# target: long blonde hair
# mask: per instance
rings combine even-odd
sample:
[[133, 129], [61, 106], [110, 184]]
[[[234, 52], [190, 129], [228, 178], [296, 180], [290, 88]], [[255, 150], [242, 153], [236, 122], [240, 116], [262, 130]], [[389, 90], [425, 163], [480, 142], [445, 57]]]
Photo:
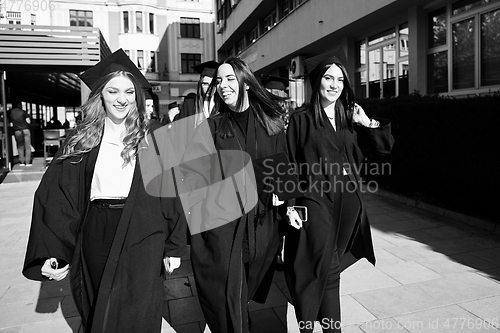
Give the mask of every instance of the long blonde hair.
[[[136, 79], [131, 73], [124, 71], [117, 71], [108, 74], [100, 79], [97, 84], [97, 88], [92, 91], [88, 99], [81, 107], [83, 118], [82, 122], [78, 125], [69, 139], [63, 149], [63, 153], [59, 158], [61, 160], [76, 156], [82, 156], [87, 153], [101, 143], [103, 133], [106, 114], [102, 99], [102, 92], [107, 83], [113, 78], [121, 76], [130, 79], [134, 86], [136, 103], [132, 107], [125, 119], [125, 134], [122, 140], [124, 147], [121, 153], [125, 165], [129, 163], [134, 155], [137, 153], [137, 148], [140, 142], [145, 136], [147, 129], [147, 125], [145, 121], [145, 97], [140, 85]], [[81, 157], [77, 162], [81, 161]]]

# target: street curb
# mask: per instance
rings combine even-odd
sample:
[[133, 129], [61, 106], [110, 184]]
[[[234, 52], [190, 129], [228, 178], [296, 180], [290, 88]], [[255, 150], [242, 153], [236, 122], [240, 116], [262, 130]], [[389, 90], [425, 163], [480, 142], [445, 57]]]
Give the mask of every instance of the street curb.
[[475, 217], [460, 213], [447, 209], [429, 204], [415, 199], [409, 198], [403, 195], [399, 194], [383, 189], [378, 188], [374, 189], [373, 186], [368, 192], [376, 195], [390, 199], [403, 203], [409, 206], [418, 208], [432, 213], [476, 227], [500, 235], [500, 225], [498, 224]]

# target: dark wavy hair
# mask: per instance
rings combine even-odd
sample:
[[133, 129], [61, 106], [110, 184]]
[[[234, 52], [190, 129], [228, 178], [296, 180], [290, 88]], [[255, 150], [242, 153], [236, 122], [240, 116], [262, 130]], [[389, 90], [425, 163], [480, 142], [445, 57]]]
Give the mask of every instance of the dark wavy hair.
[[[236, 104], [236, 108], [237, 112], [243, 111], [243, 96], [245, 92], [245, 84], [249, 87], [248, 92], [248, 99], [250, 107], [253, 111], [258, 121], [266, 130], [269, 136], [275, 135], [284, 129], [283, 115], [284, 111], [280, 104], [285, 99], [271, 93], [262, 86], [252, 72], [248, 65], [242, 60], [236, 57], [230, 57], [220, 63], [219, 67], [223, 64], [228, 64], [233, 68], [237, 80], [239, 84], [239, 97]], [[222, 118], [220, 125], [216, 133], [222, 137], [230, 137], [234, 135], [230, 130], [229, 119], [232, 111], [224, 102], [217, 92], [214, 97], [215, 105], [214, 113], [220, 113]], [[217, 81], [215, 76], [209, 89], [216, 89]]]
[[342, 103], [336, 103], [335, 108], [335, 112], [337, 128], [340, 129], [352, 128], [352, 118], [355, 101], [355, 96], [346, 68], [339, 62], [334, 61], [325, 65], [324, 65], [320, 72], [321, 75], [317, 75], [315, 82], [311, 82], [313, 89], [309, 107], [310, 112], [312, 112], [314, 116], [314, 122], [316, 127], [323, 127], [325, 119], [322, 111], [321, 98], [319, 90], [321, 81], [326, 71], [333, 65], [338, 66], [342, 71], [344, 78], [344, 87], [338, 100]]
[[147, 130], [147, 125], [145, 121], [145, 98], [144, 93], [136, 78], [131, 73], [124, 71], [115, 71], [99, 79], [94, 90], [90, 94], [88, 99], [81, 107], [83, 118], [81, 122], [75, 129], [72, 136], [68, 140], [63, 149], [63, 153], [59, 158], [61, 160], [75, 156], [80, 156], [89, 152], [101, 142], [103, 133], [106, 113], [102, 98], [102, 92], [107, 83], [113, 78], [121, 76], [130, 79], [134, 86], [135, 90], [135, 104], [125, 118], [125, 135], [123, 139], [124, 147], [121, 154], [125, 164], [129, 163], [131, 159], [137, 152], [137, 148], [140, 142], [144, 137]]

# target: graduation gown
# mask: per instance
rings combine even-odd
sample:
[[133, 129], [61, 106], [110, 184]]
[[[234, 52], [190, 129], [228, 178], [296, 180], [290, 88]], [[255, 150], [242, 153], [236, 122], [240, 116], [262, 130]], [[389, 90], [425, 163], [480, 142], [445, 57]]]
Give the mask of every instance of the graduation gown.
[[[154, 197], [147, 194], [143, 184], [138, 158], [136, 164], [129, 194], [124, 207], [104, 271], [98, 295], [95, 300], [95, 312], [91, 332], [160, 332], [162, 314], [164, 269], [162, 259], [166, 256], [181, 257], [185, 250], [186, 225], [178, 199], [169, 199]], [[35, 193], [31, 227], [23, 270], [23, 275], [29, 279], [43, 281], [47, 279], [40, 274], [41, 267], [47, 258], [53, 257], [70, 263], [70, 275], [72, 292], [75, 303], [82, 318], [82, 323], [86, 325], [94, 298], [90, 280], [82, 252], [82, 225], [89, 206], [90, 190], [94, 168], [100, 146], [97, 146], [88, 153], [84, 154], [79, 163], [77, 158], [71, 158], [60, 161], [56, 158], [61, 155], [61, 148], [44, 175], [38, 188]]]
[[[361, 206], [351, 240], [345, 254], [339, 258], [341, 271], [360, 259], [365, 258], [374, 265], [375, 259], [371, 234], [366, 208], [362, 200], [359, 186], [360, 176], [355, 172], [362, 162], [363, 157], [357, 145], [356, 132], [351, 129], [335, 131], [323, 110], [323, 126], [315, 127], [313, 114], [308, 110], [302, 110], [291, 115], [290, 122], [287, 131], [287, 139], [290, 160], [298, 166], [300, 184], [305, 196], [296, 200], [296, 205], [307, 206], [309, 217], [300, 230], [287, 226], [285, 234], [285, 275], [294, 305], [298, 321], [314, 322], [317, 318], [318, 313], [336, 246], [342, 203], [342, 192], [335, 189], [334, 185], [343, 179], [343, 163], [349, 163], [351, 167], [347, 166], [353, 173], [349, 175], [350, 180], [358, 185], [356, 192], [361, 202]], [[375, 149], [383, 149], [386, 154], [394, 142], [386, 128], [370, 129], [355, 125], [359, 131], [370, 130], [379, 145], [375, 145]]]
[[[242, 217], [214, 229], [196, 234], [191, 237], [191, 259], [201, 307], [208, 325], [213, 332], [221, 333], [232, 332], [247, 332], [247, 301], [254, 300], [264, 302], [270, 287], [274, 270], [274, 259], [278, 251], [279, 242], [277, 208], [272, 205], [272, 192], [261, 190], [258, 194], [258, 201], [256, 206]], [[244, 150], [254, 159], [270, 156], [280, 152], [286, 152], [286, 140], [283, 132], [270, 137], [249, 109], [247, 137], [240, 130], [231, 113], [222, 113], [208, 119], [216, 150]], [[224, 138], [216, 133], [224, 117], [229, 117], [236, 136]], [[244, 237], [248, 237], [249, 257], [248, 269], [246, 278], [242, 255], [242, 246]]]

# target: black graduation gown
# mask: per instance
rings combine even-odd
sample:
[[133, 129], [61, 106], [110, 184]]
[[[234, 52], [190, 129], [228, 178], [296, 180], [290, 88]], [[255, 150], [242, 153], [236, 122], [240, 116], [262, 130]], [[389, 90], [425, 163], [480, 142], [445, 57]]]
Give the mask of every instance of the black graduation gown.
[[[304, 197], [296, 199], [296, 204], [308, 207], [309, 218], [299, 230], [288, 225], [285, 234], [285, 275], [294, 305], [298, 321], [314, 322], [317, 318], [319, 308], [326, 284], [326, 280], [335, 251], [342, 203], [342, 192], [333, 190], [333, 184], [343, 178], [342, 167], [344, 161], [359, 167], [363, 159], [357, 144], [356, 132], [351, 130], [335, 131], [323, 111], [324, 126], [315, 127], [313, 114], [308, 109], [292, 114], [287, 131], [287, 139], [290, 160], [298, 166], [300, 181], [301, 187], [304, 192]], [[359, 188], [360, 180], [355, 167], [350, 167], [354, 174], [349, 175], [350, 180], [358, 184], [357, 194], [361, 201], [361, 206], [350, 247], [340, 259], [341, 271], [363, 257], [374, 265], [375, 258], [367, 212], [362, 200]], [[393, 140], [391, 135], [386, 132], [384, 128], [370, 129], [387, 153], [387, 146], [392, 147]], [[365, 130], [364, 126], [356, 126], [359, 131]], [[303, 167], [309, 165], [309, 170]]]
[[[143, 183], [138, 158], [129, 194], [124, 207], [105, 268], [95, 306], [95, 312], [91, 332], [160, 332], [162, 313], [164, 271], [162, 259], [166, 256], [182, 256], [185, 251], [186, 225], [178, 199], [161, 199], [147, 194]], [[62, 149], [58, 153], [44, 175], [34, 197], [31, 228], [23, 271], [23, 275], [29, 279], [42, 281], [47, 279], [39, 273], [43, 262], [51, 256], [71, 263], [70, 274], [72, 293], [84, 325], [88, 320], [93, 297], [90, 279], [81, 250], [82, 242], [82, 226], [89, 204], [91, 181], [100, 145], [88, 152], [83, 155], [80, 163], [73, 163], [75, 159], [56, 160]]]
[[[193, 235], [191, 239], [191, 258], [201, 307], [208, 325], [213, 332], [221, 333], [232, 332], [242, 333], [247, 331], [247, 300], [253, 299], [262, 302], [266, 299], [272, 280], [272, 274], [274, 270], [273, 262], [278, 251], [279, 241], [277, 213], [277, 208], [271, 205], [272, 194], [267, 191], [260, 191], [257, 205], [251, 211], [240, 218], [217, 228]], [[273, 155], [280, 152], [286, 152], [286, 139], [283, 131], [273, 136], [269, 136], [264, 128], [252, 114], [249, 115], [247, 137], [245, 146], [245, 137], [237, 130], [236, 136], [223, 138], [216, 133], [224, 116], [232, 119], [229, 113], [223, 113], [208, 119], [211, 132], [217, 150], [244, 150], [249, 153], [253, 160]], [[242, 259], [242, 245], [245, 232], [247, 226], [250, 262], [249, 262], [247, 286], [245, 287], [245, 270]], [[234, 129], [238, 128], [237, 124], [232, 120]]]

